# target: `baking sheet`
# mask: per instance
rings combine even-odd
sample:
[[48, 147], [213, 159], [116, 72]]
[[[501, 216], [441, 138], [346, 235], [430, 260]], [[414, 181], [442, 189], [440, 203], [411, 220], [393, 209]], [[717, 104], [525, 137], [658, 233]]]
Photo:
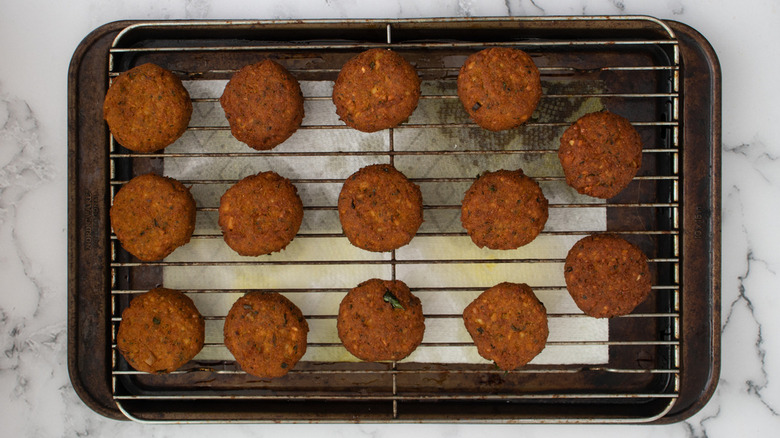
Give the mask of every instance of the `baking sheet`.
[[[334, 421], [385, 422], [675, 422], [687, 418], [703, 406], [715, 389], [720, 361], [720, 338], [716, 329], [720, 316], [720, 71], [715, 53], [704, 37], [685, 24], [646, 17], [537, 17], [379, 20], [125, 21], [107, 24], [88, 34], [74, 53], [68, 75], [69, 223], [68, 365], [74, 389], [90, 408], [110, 418], [171, 422], [330, 422]], [[643, 304], [635, 316], [610, 320], [610, 357], [607, 366], [533, 366], [505, 374], [488, 365], [430, 364], [302, 363], [285, 378], [259, 382], [236, 372], [232, 362], [193, 362], [203, 370], [162, 376], [139, 374], [129, 369], [111, 344], [119, 316], [131, 296], [162, 283], [160, 264], [137, 263], [119, 248], [107, 223], [111, 195], [127, 178], [150, 171], [162, 172], [162, 155], [172, 163], [171, 153], [135, 156], [111, 144], [100, 110], [107, 86], [106, 57], [108, 53], [110, 77], [139, 63], [153, 62], [173, 68], [181, 75], [202, 79], [226, 79], [226, 73], [254, 60], [269, 47], [284, 48], [280, 58], [303, 79], [332, 79], [352, 49], [382, 43], [391, 33], [395, 47], [407, 47], [428, 77], [453, 76], [462, 61], [461, 53], [482, 44], [457, 41], [516, 42], [536, 53], [551, 82], [568, 77], [609, 84], [603, 104], [640, 122], [640, 134], [659, 150], [647, 150], [640, 179], [607, 208], [608, 227], [640, 245], [650, 255], [658, 258], [650, 264], [660, 280], [653, 293], [657, 297]], [[409, 127], [395, 130], [395, 138], [430, 133], [431, 149], [473, 144], [471, 130]], [[554, 136], [555, 129], [535, 125], [497, 135], [480, 144], [491, 147], [518, 139], [517, 131], [545, 131]], [[304, 128], [295, 137], [317, 140], [319, 131]], [[674, 98], [674, 121], [667, 121], [666, 98]], [[359, 135], [360, 146], [382, 145]], [[201, 131], [186, 134], [219, 136], [230, 133]], [[331, 41], [334, 34], [346, 40]]]

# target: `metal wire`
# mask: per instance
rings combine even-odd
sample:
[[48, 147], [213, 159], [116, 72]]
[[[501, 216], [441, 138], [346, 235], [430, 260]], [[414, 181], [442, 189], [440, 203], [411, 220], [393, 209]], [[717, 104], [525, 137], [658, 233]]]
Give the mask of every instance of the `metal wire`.
[[[679, 381], [679, 310], [638, 313], [616, 318], [669, 324], [672, 336], [661, 333], [654, 339], [591, 341], [549, 341], [548, 345], [571, 346], [608, 346], [611, 354], [621, 354], [620, 348], [639, 346], [671, 347], [674, 359], [665, 367], [614, 368], [603, 366], [573, 366], [566, 369], [538, 366], [508, 372], [479, 366], [469, 369], [445, 366], [440, 369], [419, 370], [399, 369], [395, 361], [377, 370], [331, 369], [293, 369], [289, 375], [388, 375], [393, 378], [388, 393], [366, 395], [331, 393], [260, 394], [249, 390], [244, 394], [210, 395], [160, 392], [142, 395], [126, 393], [117, 383], [117, 377], [144, 375], [127, 367], [115, 347], [116, 332], [126, 298], [146, 291], [117, 287], [114, 280], [112, 318], [113, 384], [116, 400], [246, 399], [357, 400], [392, 400], [392, 418], [398, 417], [398, 403], [407, 400], [481, 400], [504, 401], [537, 399], [550, 400], [571, 399], [675, 399], [677, 390], [661, 393], [516, 393], [508, 394], [470, 393], [416, 394], [413, 388], [402, 388], [395, 377], [428, 374], [564, 374], [593, 372], [621, 375], [644, 374], [667, 374]], [[679, 57], [676, 39], [662, 39], [619, 41], [591, 40], [494, 42], [489, 45], [518, 46], [542, 51], [563, 46], [576, 50], [598, 48], [608, 44], [628, 48], [640, 46], [661, 46], [673, 52], [671, 65], [636, 66], [611, 65], [587, 70], [564, 66], [542, 66], [542, 75], [560, 72], [612, 71], [617, 72], [657, 72], [672, 75], [672, 89], [668, 92], [644, 93], [553, 93], [544, 95], [543, 99], [615, 98], [637, 100], [670, 101], [673, 107], [669, 119], [631, 121], [638, 128], [662, 129], [669, 133], [670, 142], [662, 147], [648, 147], [643, 151], [645, 155], [672, 156], [675, 165], [670, 174], [636, 176], [637, 181], [669, 181], [669, 192], [651, 202], [589, 203], [550, 203], [550, 209], [575, 209], [602, 208], [608, 211], [632, 211], [636, 209], [657, 209], [659, 215], [668, 215], [676, 219], [669, 229], [646, 229], [616, 230], [617, 234], [652, 238], [673, 237], [676, 244], [680, 231], [677, 221], [680, 205], [677, 181], [681, 178], [676, 165], [680, 146], [679, 131]], [[129, 180], [115, 175], [115, 169], [128, 160], [194, 158], [218, 160], [252, 157], [386, 157], [392, 164], [397, 157], [512, 155], [538, 156], [557, 153], [556, 149], [456, 150], [397, 150], [394, 145], [397, 130], [474, 129], [477, 125], [470, 123], [407, 123], [388, 131], [388, 147], [383, 151], [265, 152], [187, 152], [131, 153], [120, 149], [111, 137], [109, 142], [112, 173], [112, 194]], [[383, 260], [347, 260], [336, 258], [326, 260], [234, 261], [217, 260], [141, 262], [119, 260], [115, 249], [110, 265], [114, 279], [134, 269], [157, 267], [205, 266], [328, 265], [390, 265], [393, 280], [397, 276], [396, 267], [406, 265], [477, 264], [562, 264], [564, 259], [536, 258], [476, 259], [399, 259], [394, 250]], [[119, 39], [110, 53], [109, 66], [115, 66], [114, 57], [164, 52], [200, 53], [238, 51], [287, 53], [299, 51], [364, 50], [366, 44], [280, 44], [237, 46], [163, 47], [122, 47]], [[654, 293], [672, 294], [674, 303], [679, 303], [679, 266], [682, 259], [677, 244], [663, 256], [649, 260], [654, 264], [671, 264], [677, 275], [667, 284], [653, 285]], [[484, 43], [435, 42], [393, 44], [391, 36], [392, 31], [389, 24], [387, 45], [370, 45], [411, 50], [461, 49], [470, 51], [483, 47]], [[243, 371], [202, 363], [192, 368], [175, 371], [172, 376], [193, 373], [209, 373], [217, 375], [244, 375]], [[477, 292], [484, 289], [473, 287], [410, 287], [413, 292]], [[416, 183], [466, 183], [474, 180], [469, 176], [450, 177], [412, 178]], [[285, 288], [272, 290], [284, 293], [345, 293], [348, 289], [320, 287], [303, 289]], [[188, 294], [202, 295], [246, 292], [265, 289], [202, 289], [185, 289]], [[238, 179], [182, 179], [185, 185], [231, 185]], [[193, 80], [215, 73], [230, 75], [235, 69], [176, 72]], [[291, 180], [297, 184], [344, 183], [344, 178], [301, 178]], [[344, 239], [343, 233], [301, 232], [296, 238]], [[466, 237], [465, 232], [432, 231], [419, 233], [418, 237]], [[301, 130], [349, 130], [343, 124], [302, 125]], [[570, 124], [566, 121], [530, 122], [525, 127], [563, 128]], [[228, 126], [189, 126], [189, 132], [228, 132]], [[543, 231], [544, 236], [586, 236], [591, 231]], [[431, 94], [422, 96], [423, 101], [446, 101], [457, 99], [456, 95]], [[588, 318], [581, 313], [549, 313], [550, 319]], [[338, 70], [295, 68], [292, 73], [332, 74]], [[424, 211], [460, 209], [459, 205], [425, 204]], [[469, 345], [456, 342], [425, 342], [419, 348]], [[305, 211], [336, 211], [335, 205], [305, 205]], [[192, 239], [217, 239], [222, 237], [216, 232], [196, 232]], [[461, 314], [425, 314], [428, 319], [458, 319]], [[538, 181], [562, 182], [561, 176], [534, 175]], [[214, 104], [218, 97], [194, 98], [194, 104]], [[306, 102], [328, 101], [330, 96], [306, 95]], [[198, 206], [198, 214], [217, 212], [218, 206]], [[307, 319], [335, 319], [336, 315], [306, 315]], [[339, 343], [319, 342], [310, 346], [339, 347]], [[538, 290], [566, 290], [562, 286], [542, 286]], [[108, 81], [122, 73], [109, 67]], [[222, 321], [225, 315], [208, 315], [208, 321]], [[204, 348], [221, 348], [221, 343], [209, 342]]]

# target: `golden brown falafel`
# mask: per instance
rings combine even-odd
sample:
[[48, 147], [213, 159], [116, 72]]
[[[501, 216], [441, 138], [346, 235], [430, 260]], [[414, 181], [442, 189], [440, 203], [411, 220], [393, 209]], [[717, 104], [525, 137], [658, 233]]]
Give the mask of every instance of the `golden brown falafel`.
[[345, 182], [340, 193], [338, 203], [339, 217], [345, 234], [352, 244], [363, 249], [377, 252], [394, 250], [409, 243], [415, 235], [423, 221], [422, 195], [418, 186], [407, 179], [405, 175], [388, 164], [377, 164], [364, 167], [349, 177]]
[[558, 155], [568, 184], [580, 193], [600, 198], [607, 199], [616, 195], [628, 185], [641, 167], [642, 159], [642, 145], [640, 135], [627, 119], [607, 111], [587, 114], [579, 119], [567, 129], [561, 137]]
[[567, 255], [564, 270], [564, 274], [568, 291], [579, 308], [588, 315], [599, 318], [606, 318], [628, 314], [647, 298], [652, 288], [649, 266], [646, 255], [637, 247], [624, 239], [612, 234], [594, 234], [579, 240], [570, 250]]
[[528, 285], [504, 282], [492, 287], [485, 291], [464, 309], [463, 317], [466, 328], [474, 341], [480, 355], [485, 358], [494, 361], [498, 367], [504, 370], [513, 370], [528, 363], [544, 349], [549, 332], [546, 310]]
[[112, 134], [123, 147], [138, 152], [154, 152], [171, 144], [184, 133], [190, 120], [193, 108], [190, 97], [179, 78], [169, 71], [156, 65], [147, 63], [131, 69], [119, 75], [112, 83], [105, 97], [103, 109], [105, 119]]
[[205, 322], [191, 299], [179, 291], [163, 288], [156, 288], [134, 298], [123, 312], [117, 335], [117, 347], [121, 354], [134, 369], [150, 373], [168, 373], [174, 371], [195, 357], [204, 345], [205, 329]]
[[332, 96], [339, 117], [350, 127], [365, 132], [372, 132], [394, 127], [408, 119], [416, 108], [421, 93], [420, 88], [421, 81], [412, 65], [401, 56], [390, 50], [376, 48], [360, 53], [345, 63], [335, 81]]
[[542, 93], [539, 71], [530, 56], [521, 50], [503, 47], [485, 49], [469, 56], [460, 70], [457, 83], [459, 98], [471, 118], [482, 128], [493, 131], [505, 130], [517, 127], [530, 118], [539, 103]]
[[422, 341], [425, 327], [421, 301], [411, 293], [407, 285], [400, 280], [386, 281], [378, 279], [371, 279], [350, 290], [340, 303], [337, 324], [339, 338], [350, 353], [364, 361], [401, 360], [413, 352]]
[[242, 369], [248, 373], [261, 378], [281, 377], [287, 374], [297, 363], [306, 352], [309, 327], [299, 308], [287, 298], [278, 293], [260, 292], [250, 292], [236, 301], [231, 308], [225, 320], [223, 332], [225, 344]]
[[543, 229], [548, 218], [548, 202], [538, 184], [531, 178], [523, 174], [521, 169], [515, 171], [501, 170], [494, 172], [487, 172], [478, 178], [467, 191], [462, 202], [461, 213], [462, 224], [475, 244], [481, 248], [486, 246], [491, 249], [514, 249], [527, 244], [536, 238]]
[[265, 60], [258, 63], [246, 66], [233, 75], [223, 91], [220, 102], [230, 125], [232, 136], [256, 150], [269, 150], [287, 140], [301, 125], [304, 115], [303, 97], [299, 83], [284, 67], [272, 60]]
[[111, 225], [119, 241], [126, 250], [139, 259], [145, 261], [154, 261], [163, 259], [173, 252], [176, 248], [189, 242], [195, 227], [196, 213], [196, 205], [194, 199], [186, 187], [174, 179], [150, 173], [134, 177], [116, 193], [110, 211]]
[[287, 179], [273, 172], [269, 171], [244, 178], [228, 189], [222, 196], [220, 201], [218, 222], [222, 230], [225, 242], [240, 255], [249, 256], [258, 256], [282, 250], [293, 240], [301, 225], [303, 216], [303, 206], [295, 186]]

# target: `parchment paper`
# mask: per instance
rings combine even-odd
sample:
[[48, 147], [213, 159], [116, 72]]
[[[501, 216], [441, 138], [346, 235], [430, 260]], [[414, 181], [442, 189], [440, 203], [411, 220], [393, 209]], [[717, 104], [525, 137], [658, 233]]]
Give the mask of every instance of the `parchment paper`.
[[[609, 340], [607, 321], [583, 316], [565, 289], [562, 262], [464, 264], [398, 264], [395, 276], [409, 285], [422, 302], [427, 319], [423, 343], [470, 343], [466, 345], [421, 346], [404, 361], [448, 363], [488, 363], [477, 354], [460, 316], [465, 306], [485, 289], [502, 281], [529, 283], [550, 314], [548, 345], [532, 364], [596, 364], [608, 362], [607, 345], [572, 345], [568, 342]], [[337, 126], [341, 129], [301, 129], [273, 152], [387, 151], [392, 140], [394, 150], [454, 151], [481, 150], [486, 154], [395, 156], [395, 166], [410, 178], [474, 177], [487, 170], [522, 168], [531, 177], [562, 176], [556, 153], [505, 154], [488, 152], [506, 149], [557, 149], [558, 139], [565, 127], [549, 126], [524, 127], [496, 134], [470, 127], [405, 128], [368, 134], [343, 127], [329, 98], [333, 82], [301, 82], [306, 100], [304, 127]], [[293, 265], [164, 267], [163, 286], [176, 289], [302, 289], [285, 295], [309, 317], [309, 346], [303, 361], [358, 361], [339, 344], [335, 317], [344, 292], [312, 291], [325, 288], [349, 289], [370, 278], [391, 279], [391, 265]], [[189, 157], [164, 159], [165, 175], [182, 180], [235, 180], [270, 169], [290, 179], [345, 178], [365, 165], [389, 161], [389, 156], [271, 156], [257, 151], [249, 157]], [[390, 253], [372, 253], [354, 247], [344, 238], [297, 238], [282, 252], [255, 258], [238, 256], [222, 241], [215, 211], [198, 211], [195, 236], [190, 243], [176, 250], [166, 261], [241, 261], [390, 260]], [[542, 259], [562, 260], [581, 235], [543, 235], [518, 250], [498, 251], [477, 248], [468, 236], [418, 237], [395, 252], [397, 260]], [[575, 193], [563, 180], [539, 182], [550, 203], [593, 203], [589, 208], [551, 208], [545, 231], [598, 231], [606, 229], [606, 210], [601, 201]], [[195, 360], [233, 360], [222, 342], [223, 318], [240, 293], [189, 293], [203, 315], [217, 318], [206, 321], [206, 342], [217, 344], [205, 347]], [[457, 97], [453, 82], [423, 82], [423, 94], [451, 97], [422, 99], [409, 124], [469, 123]], [[165, 152], [253, 152], [250, 148], [234, 139], [228, 130], [190, 130]], [[227, 81], [184, 82], [192, 97], [212, 99], [196, 102], [190, 126], [227, 127], [227, 122], [217, 100]], [[544, 98], [532, 121], [573, 121], [585, 113], [602, 109], [598, 98]], [[425, 205], [459, 205], [470, 182], [420, 182]], [[341, 183], [296, 183], [305, 206], [335, 206]], [[458, 209], [426, 209], [420, 232], [462, 232]], [[337, 210], [306, 210], [300, 234], [341, 233]], [[199, 207], [216, 208], [229, 183], [196, 183], [190, 187]], [[595, 87], [593, 83], [548, 82], [544, 95]], [[446, 287], [475, 287], [475, 291], [449, 291]], [[424, 290], [432, 287], [446, 290]]]

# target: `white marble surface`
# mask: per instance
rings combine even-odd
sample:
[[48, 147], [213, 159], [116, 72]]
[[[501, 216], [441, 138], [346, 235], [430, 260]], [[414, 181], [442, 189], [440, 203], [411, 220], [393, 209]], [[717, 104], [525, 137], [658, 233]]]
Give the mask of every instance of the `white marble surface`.
[[[393, 0], [374, 2], [327, 0], [239, 1], [180, 0], [143, 0], [131, 2], [81, 0], [44, 2], [0, 0], [0, 261], [0, 436], [58, 437], [63, 436], [300, 436], [464, 436], [488, 434], [495, 436], [703, 437], [776, 436], [780, 427], [780, 319], [773, 315], [780, 307], [780, 294], [777, 289], [780, 266], [780, 231], [775, 222], [780, 215], [780, 113], [777, 73], [780, 69], [780, 12], [775, 0], [662, 0], [647, 2], [624, 0], [429, 0]], [[71, 54], [85, 34], [104, 23], [120, 19], [205, 18], [328, 18], [545, 15], [645, 14], [682, 21], [704, 33], [718, 53], [723, 71], [723, 179], [722, 374], [717, 390], [707, 407], [687, 421], [669, 426], [449, 425], [332, 425], [148, 426], [105, 419], [83, 405], [71, 387], [66, 368], [66, 77]]]

